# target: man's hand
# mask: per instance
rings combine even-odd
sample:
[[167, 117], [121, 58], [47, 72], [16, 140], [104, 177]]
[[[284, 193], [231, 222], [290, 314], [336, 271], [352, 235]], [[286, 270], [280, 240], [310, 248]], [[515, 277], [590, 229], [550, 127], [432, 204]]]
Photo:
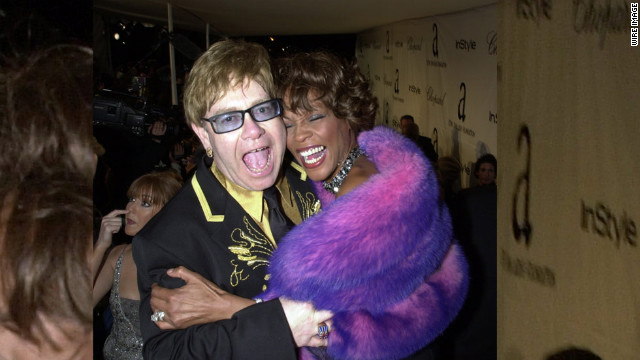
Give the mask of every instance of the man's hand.
[[174, 289], [163, 288], [157, 284], [153, 284], [151, 295], [150, 304], [153, 311], [165, 311], [164, 321], [157, 321], [155, 325], [164, 330], [183, 329], [194, 325], [208, 323], [230, 318], [236, 312], [255, 303], [253, 300], [240, 297], [221, 290], [217, 285], [198, 274], [181, 266], [176, 268], [167, 270], [167, 274], [172, 277], [180, 278], [186, 282], [184, 286]]

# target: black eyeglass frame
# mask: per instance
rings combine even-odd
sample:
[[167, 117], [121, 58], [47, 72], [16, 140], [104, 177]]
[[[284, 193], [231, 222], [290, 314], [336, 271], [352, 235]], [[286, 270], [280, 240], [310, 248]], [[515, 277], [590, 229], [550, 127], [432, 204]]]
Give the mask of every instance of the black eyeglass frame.
[[[207, 121], [210, 123], [213, 130], [215, 134], [221, 134], [231, 132], [240, 129], [244, 124], [244, 119], [247, 112], [255, 122], [264, 122], [273, 119], [283, 114], [282, 113], [283, 108], [281, 99], [275, 98], [257, 104], [245, 110], [237, 110], [214, 115], [209, 118], [201, 118], [202, 121]], [[241, 121], [240, 125], [236, 128], [229, 130], [220, 132], [216, 130], [215, 122], [215, 118], [228, 115], [239, 113], [241, 114]], [[257, 120], [252, 112], [254, 109], [271, 102], [275, 102], [277, 105], [277, 113], [272, 117], [265, 119], [261, 120]]]

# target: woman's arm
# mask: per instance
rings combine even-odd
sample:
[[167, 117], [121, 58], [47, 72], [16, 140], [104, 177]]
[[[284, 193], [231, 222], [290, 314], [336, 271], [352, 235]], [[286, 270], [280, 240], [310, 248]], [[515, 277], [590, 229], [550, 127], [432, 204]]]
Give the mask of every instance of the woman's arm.
[[113, 278], [115, 269], [115, 265], [120, 254], [126, 245], [126, 244], [115, 246], [111, 251], [110, 251], [99, 272], [93, 287], [93, 306], [95, 307], [113, 286]]

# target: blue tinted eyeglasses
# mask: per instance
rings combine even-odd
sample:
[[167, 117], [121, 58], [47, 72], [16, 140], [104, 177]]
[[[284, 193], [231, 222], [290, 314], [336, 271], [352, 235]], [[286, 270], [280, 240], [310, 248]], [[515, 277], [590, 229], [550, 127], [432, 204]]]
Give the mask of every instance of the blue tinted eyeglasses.
[[269, 120], [281, 115], [282, 109], [280, 99], [272, 99], [253, 106], [246, 110], [226, 112], [226, 113], [215, 115], [209, 118], [202, 118], [202, 120], [209, 121], [215, 133], [220, 134], [230, 132], [240, 128], [243, 126], [245, 113], [249, 113], [253, 120], [257, 122], [261, 122]]

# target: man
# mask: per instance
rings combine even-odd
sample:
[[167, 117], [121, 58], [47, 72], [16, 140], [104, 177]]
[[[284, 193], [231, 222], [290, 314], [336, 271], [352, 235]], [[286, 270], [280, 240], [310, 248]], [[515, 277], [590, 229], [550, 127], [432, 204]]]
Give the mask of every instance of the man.
[[401, 130], [402, 134], [412, 140], [422, 150], [425, 155], [431, 162], [435, 164], [437, 162], [438, 156], [434, 148], [430, 138], [420, 135], [418, 125], [414, 123], [414, 118], [410, 115], [403, 115], [400, 120], [401, 126]]
[[[280, 115], [282, 110], [280, 102], [273, 99], [274, 89], [268, 55], [264, 48], [255, 44], [225, 40], [213, 45], [195, 63], [185, 87], [184, 104], [187, 119], [207, 153], [190, 182], [162, 209], [133, 240], [134, 257], [138, 270], [138, 280], [141, 300], [140, 318], [145, 358], [156, 359], [214, 358], [219, 359], [297, 359], [296, 347], [326, 345], [326, 340], [316, 337], [318, 324], [329, 319], [330, 313], [316, 310], [309, 304], [282, 299], [256, 304], [238, 312], [230, 319], [193, 326], [183, 330], [162, 331], [154, 322], [170, 321], [163, 309], [152, 309], [150, 302], [151, 289], [154, 283], [167, 288], [183, 286], [185, 281], [167, 274], [167, 270], [181, 265], [203, 276], [228, 293], [250, 300], [266, 289], [269, 258], [286, 230], [286, 222], [279, 226], [275, 216], [280, 210], [294, 223], [298, 223], [319, 211], [319, 204], [303, 171], [289, 162], [281, 169], [286, 147], [286, 132]], [[270, 202], [269, 194], [274, 194], [282, 209]], [[232, 313], [236, 310], [230, 305], [226, 312]]]

